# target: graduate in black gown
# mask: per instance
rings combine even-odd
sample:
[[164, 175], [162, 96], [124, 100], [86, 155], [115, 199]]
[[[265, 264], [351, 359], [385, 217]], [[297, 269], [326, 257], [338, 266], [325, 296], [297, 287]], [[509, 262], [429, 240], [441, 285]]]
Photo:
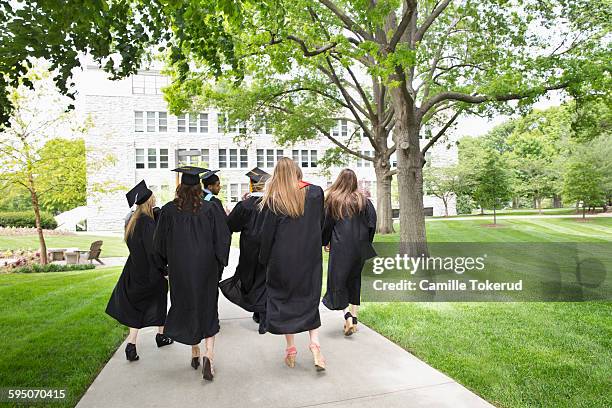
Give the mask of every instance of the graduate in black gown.
[[253, 312], [253, 320], [260, 324], [259, 330], [260, 334], [265, 334], [265, 280], [266, 276], [264, 266], [259, 263], [260, 233], [261, 228], [260, 205], [266, 180], [270, 178], [270, 174], [256, 167], [246, 174], [250, 181], [250, 194], [243, 200], [237, 203], [228, 216], [228, 226], [232, 232], [240, 232], [240, 253], [239, 262], [234, 275], [220, 283], [220, 289], [227, 299], [248, 311]]
[[328, 263], [327, 290], [323, 298], [323, 304], [331, 310], [344, 310], [344, 333], [347, 337], [357, 331], [357, 308], [360, 303], [361, 281], [361, 274], [365, 261], [370, 258], [376, 256], [372, 243], [376, 227], [376, 213], [372, 204], [358, 188], [357, 177], [351, 169], [344, 169], [326, 192], [325, 201], [325, 221], [323, 231], [323, 242], [330, 254]]
[[290, 367], [294, 367], [297, 351], [294, 340], [294, 333], [309, 331], [311, 350], [317, 370], [325, 370], [325, 361], [321, 353], [319, 338], [320, 317], [318, 308], [320, 301], [322, 282], [322, 228], [324, 220], [323, 192], [320, 187], [302, 181], [302, 172], [296, 163], [288, 158], [281, 158], [276, 165], [273, 176], [267, 183], [262, 203], [262, 230], [259, 262], [266, 265], [266, 290], [267, 294], [265, 326], [268, 332], [275, 334], [285, 334], [287, 345], [284, 362]]
[[200, 364], [200, 341], [205, 338], [206, 353], [202, 358], [204, 380], [212, 380], [214, 372], [213, 365], [214, 339], [219, 330], [218, 305], [218, 275], [219, 265], [227, 265], [231, 236], [225, 219], [212, 202], [202, 200], [203, 193], [198, 174], [206, 171], [206, 169], [188, 166], [173, 170], [182, 173], [181, 182], [177, 188], [175, 199], [163, 206], [154, 238], [154, 247], [168, 266], [171, 306], [166, 319], [165, 331], [167, 336], [178, 342], [192, 346], [192, 356], [191, 365], [196, 370]]
[[159, 347], [171, 344], [172, 340], [163, 334], [167, 308], [167, 296], [168, 286], [166, 277], [167, 271], [164, 265], [153, 249], [153, 237], [156, 224], [153, 211], [156, 198], [143, 180], [126, 194], [129, 207], [136, 205], [136, 209], [131, 216], [125, 230], [125, 240], [129, 250], [129, 256], [108, 303], [105, 312], [122, 324], [130, 328], [126, 349], [126, 358], [131, 362], [139, 359], [136, 348], [137, 331], [143, 327], [158, 326], [158, 333], [156, 337], [156, 342]]
[[227, 216], [227, 213], [223, 204], [221, 200], [217, 197], [221, 190], [222, 186], [219, 177], [215, 174], [220, 170], [206, 170], [206, 172], [201, 175], [202, 182], [204, 194], [204, 200], [209, 201], [213, 203], [218, 206], [224, 216]]
[[[203, 199], [212, 203], [216, 205], [222, 215], [227, 218], [227, 213], [223, 204], [221, 200], [217, 196], [221, 190], [221, 185], [219, 177], [215, 174], [220, 170], [207, 170], [206, 172], [200, 175], [204, 192]], [[222, 279], [224, 265], [219, 265], [218, 277], [219, 281]]]

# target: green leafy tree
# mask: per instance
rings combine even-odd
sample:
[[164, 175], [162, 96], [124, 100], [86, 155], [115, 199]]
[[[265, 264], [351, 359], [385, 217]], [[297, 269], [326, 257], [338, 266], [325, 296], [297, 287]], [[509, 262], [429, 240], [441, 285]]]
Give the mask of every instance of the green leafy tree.
[[58, 138], [48, 141], [40, 151], [40, 160], [35, 170], [39, 175], [40, 204], [42, 209], [55, 213], [66, 211], [86, 204], [86, 152], [84, 139], [70, 140]]
[[[397, 170], [400, 204], [400, 238], [410, 252], [421, 253], [426, 250], [422, 170], [425, 152], [442, 137], [462, 112], [485, 114], [517, 110], [508, 101], [519, 100], [519, 108], [526, 108], [540, 96], [551, 90], [566, 89], [574, 95], [609, 87], [609, 50], [606, 36], [609, 32], [610, 6], [604, 0], [562, 0], [553, 3], [530, 0], [515, 1], [510, 8], [506, 1], [394, 0], [367, 2], [362, 0], [318, 1], [293, 0], [220, 2], [203, 0], [179, 2], [145, 1], [100, 1], [87, 8], [77, 1], [61, 2], [33, 1], [15, 12], [9, 0], [4, 0], [2, 34], [2, 55], [8, 55], [7, 62], [0, 72], [8, 73], [35, 52], [45, 55], [52, 51], [51, 59], [68, 78], [78, 52], [88, 50], [110, 70], [122, 76], [133, 72], [146, 48], [159, 42], [168, 47], [169, 60], [176, 71], [176, 81], [183, 82], [194, 75], [226, 76], [236, 83], [255, 71], [274, 76], [288, 76], [317, 64], [328, 68], [350, 67], [377, 77], [386, 85], [395, 123], [392, 136], [397, 156]], [[192, 88], [184, 97], [189, 99], [200, 91], [196, 82], [190, 82]], [[430, 133], [432, 137], [423, 147], [420, 142], [421, 135]], [[122, 55], [116, 61], [108, 58], [114, 51]]]
[[424, 171], [424, 184], [426, 193], [440, 199], [443, 203], [445, 210], [445, 216], [449, 215], [448, 207], [451, 199], [460, 195], [466, 188], [466, 181], [463, 177], [457, 165], [442, 167], [427, 167]]
[[[507, 101], [519, 100], [518, 109], [525, 109], [540, 96], [551, 90], [566, 89], [575, 93], [601, 85], [607, 52], [601, 40], [605, 36], [609, 13], [607, 5], [599, 1], [564, 1], [561, 7], [538, 1], [519, 1], [510, 6], [500, 1], [385, 1], [377, 2], [320, 0], [316, 2], [300, 0], [250, 3], [242, 9], [240, 24], [228, 25], [242, 69], [237, 74], [227, 70], [227, 81], [239, 82], [245, 74], [256, 81], [268, 78], [291, 78], [295, 72], [311, 75], [317, 69], [331, 72], [330, 81], [337, 86], [337, 81], [349, 83], [350, 74], [340, 74], [348, 68], [386, 86], [395, 122], [392, 135], [398, 165], [392, 174], [397, 174], [400, 200], [400, 240], [408, 244], [408, 251], [422, 253], [426, 242], [423, 206], [423, 183], [422, 170], [425, 152], [443, 138], [461, 113], [470, 112], [481, 114], [508, 113], [517, 109]], [[198, 62], [199, 23], [185, 22], [182, 58], [174, 59], [176, 83], [206, 75], [206, 67]], [[190, 81], [180, 99], [187, 101], [202, 93], [202, 88]], [[421, 135], [431, 135], [428, 142], [421, 146]], [[359, 89], [348, 94], [355, 99]], [[199, 69], [190, 69], [193, 62]]]
[[585, 217], [586, 209], [590, 207], [604, 206], [612, 195], [612, 165], [610, 158], [612, 151], [608, 138], [600, 137], [591, 141], [575, 146], [565, 165], [565, 171], [563, 175], [563, 192], [566, 199], [582, 204], [583, 218]]
[[67, 98], [59, 94], [50, 79], [50, 73], [42, 66], [36, 66], [26, 72], [24, 79], [33, 84], [33, 90], [22, 84], [15, 88], [10, 88], [9, 99], [13, 108], [9, 126], [0, 129], [0, 179], [3, 184], [18, 189], [22, 188], [29, 193], [31, 206], [35, 215], [35, 223], [39, 239], [41, 264], [47, 264], [47, 251], [41, 221], [41, 199], [45, 182], [41, 183], [42, 172], [51, 170], [49, 166], [61, 167], [64, 163], [61, 157], [55, 156], [52, 161], [48, 152], [54, 144], [48, 145], [49, 140], [54, 139], [59, 135], [80, 134], [86, 130], [84, 126], [78, 123], [73, 112], [66, 111]]
[[481, 168], [476, 177], [477, 185], [474, 191], [474, 199], [483, 206], [493, 209], [494, 219], [494, 224], [496, 224], [496, 211], [502, 204], [510, 199], [512, 193], [509, 173], [500, 154], [493, 150], [489, 150], [485, 157]]

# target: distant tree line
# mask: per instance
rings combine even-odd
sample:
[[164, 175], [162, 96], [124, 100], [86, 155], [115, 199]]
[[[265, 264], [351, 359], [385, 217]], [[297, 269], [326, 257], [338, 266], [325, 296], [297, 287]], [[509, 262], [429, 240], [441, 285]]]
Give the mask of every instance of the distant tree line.
[[612, 145], [611, 140], [612, 114], [610, 101], [606, 98], [591, 98], [586, 100], [568, 102], [558, 107], [533, 111], [524, 116], [506, 121], [481, 137], [465, 137], [459, 140], [459, 159], [456, 165], [441, 168], [431, 167], [425, 170], [425, 184], [426, 193], [439, 197], [446, 206], [451, 197], [456, 197], [458, 213], [469, 213], [475, 208], [496, 210], [505, 207], [531, 207], [542, 211], [545, 200], [552, 207], [558, 208], [564, 205], [574, 205], [584, 213], [597, 207], [605, 209], [612, 204]]

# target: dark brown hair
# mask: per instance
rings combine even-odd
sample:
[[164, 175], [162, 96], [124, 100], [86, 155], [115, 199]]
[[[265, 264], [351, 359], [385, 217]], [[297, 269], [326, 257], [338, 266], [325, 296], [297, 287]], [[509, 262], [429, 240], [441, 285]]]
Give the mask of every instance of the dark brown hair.
[[358, 186], [356, 174], [351, 169], [343, 169], [338, 176], [335, 182], [326, 190], [325, 205], [326, 210], [334, 219], [338, 220], [346, 217], [350, 217], [363, 210], [366, 204], [366, 198], [363, 193], [358, 190]]
[[189, 185], [180, 183], [176, 190], [176, 195], [174, 201], [179, 211], [184, 211], [191, 210], [194, 214], [198, 212], [202, 204], [203, 191], [200, 183], [193, 185]]

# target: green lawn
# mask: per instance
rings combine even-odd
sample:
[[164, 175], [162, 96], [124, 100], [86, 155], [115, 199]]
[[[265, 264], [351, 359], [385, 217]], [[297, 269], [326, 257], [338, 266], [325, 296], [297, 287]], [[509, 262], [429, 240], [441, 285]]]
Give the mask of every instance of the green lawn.
[[121, 268], [106, 268], [80, 272], [68, 272], [0, 275], [0, 298], [2, 302], [2, 312], [0, 316], [0, 339], [3, 349], [0, 355], [0, 383], [3, 387], [60, 388], [66, 390], [67, 396], [65, 403], [51, 405], [73, 407], [127, 334], [126, 329], [104, 314], [105, 307]]
[[[447, 374], [497, 406], [504, 407], [597, 407], [612, 406], [612, 395], [610, 391], [612, 372], [612, 303], [369, 303], [362, 306], [360, 317], [363, 322], [433, 366]], [[433, 222], [427, 223], [428, 239], [433, 242], [567, 242], [612, 241], [612, 218], [599, 218], [585, 223], [570, 219], [503, 220], [501, 228], [482, 227], [482, 220]], [[396, 235], [377, 237], [378, 241], [391, 241], [399, 239]]]
[[[128, 251], [122, 236], [104, 236], [82, 235], [50, 235], [45, 238], [48, 248], [78, 248], [84, 250], [89, 249], [91, 243], [97, 240], [101, 240], [104, 242], [102, 248], [102, 257], [119, 257], [128, 256]], [[38, 238], [35, 234], [26, 236], [0, 236], [0, 251], [6, 250], [21, 249], [38, 250]], [[239, 247], [239, 234], [232, 234], [232, 247]]]
[[[512, 209], [497, 210], [496, 212], [498, 216], [513, 215], [568, 215], [576, 214], [576, 210], [575, 207], [568, 207], [566, 208], [547, 208], [542, 210], [542, 213], [537, 209], [530, 208]], [[442, 218], [465, 217], [482, 217], [483, 215], [478, 212], [470, 214], [461, 214], [447, 217], [441, 216], [431, 217], [434, 218]], [[485, 209], [484, 214], [485, 217], [493, 217], [493, 209]]]
[[[99, 236], [76, 234], [78, 235], [51, 235], [44, 237], [48, 248], [77, 248], [83, 250], [88, 250], [92, 242], [99, 240], [103, 240], [102, 252], [101, 257], [119, 257], [128, 255], [127, 248], [121, 236]], [[39, 246], [38, 235], [28, 235], [26, 236], [0, 236], [0, 251], [14, 249], [26, 249], [37, 250]]]

